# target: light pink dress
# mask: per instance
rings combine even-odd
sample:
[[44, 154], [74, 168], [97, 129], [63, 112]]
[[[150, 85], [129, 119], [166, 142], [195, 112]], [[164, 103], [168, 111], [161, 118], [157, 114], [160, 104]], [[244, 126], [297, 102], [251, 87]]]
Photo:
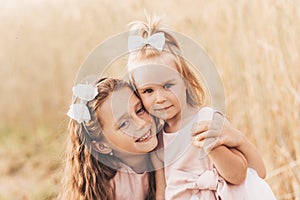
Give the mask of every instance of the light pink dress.
[[149, 173], [145, 172], [141, 174], [138, 174], [135, 172], [129, 167], [124, 164], [122, 166], [121, 164], [121, 169], [117, 172], [115, 176], [111, 181], [112, 187], [114, 188], [115, 192], [115, 200], [133, 200], [131, 199], [140, 200], [144, 200], [147, 194], [149, 186], [148, 181], [148, 174]]
[[[204, 151], [191, 145], [191, 131], [193, 123], [205, 120], [211, 120], [215, 111], [207, 107], [203, 107], [198, 113], [193, 120], [179, 131], [174, 133], [163, 133], [164, 149], [164, 154], [166, 186], [165, 196], [167, 200], [174, 199], [217, 200], [221, 199], [224, 200], [260, 200], [271, 200], [275, 199], [274, 195], [265, 181], [259, 178], [255, 170], [249, 168], [247, 174], [246, 180], [241, 185], [233, 185], [225, 181], [218, 173], [213, 164], [207, 156]], [[257, 189], [261, 193], [256, 193]], [[253, 191], [257, 195], [252, 195]]]

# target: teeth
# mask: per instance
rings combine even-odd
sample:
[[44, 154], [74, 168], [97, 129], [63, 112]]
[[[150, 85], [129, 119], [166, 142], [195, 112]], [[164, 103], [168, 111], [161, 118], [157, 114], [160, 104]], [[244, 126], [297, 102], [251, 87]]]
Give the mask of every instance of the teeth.
[[140, 142], [146, 139], [150, 136], [151, 132], [149, 130], [148, 134], [145, 135], [137, 140], [137, 142]]

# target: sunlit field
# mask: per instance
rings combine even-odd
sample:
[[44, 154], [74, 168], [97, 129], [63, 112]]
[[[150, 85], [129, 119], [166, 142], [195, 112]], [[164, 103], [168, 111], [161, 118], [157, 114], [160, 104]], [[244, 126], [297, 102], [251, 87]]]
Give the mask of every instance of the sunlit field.
[[300, 1], [263, 0], [241, 1], [228, 0], [194, 1], [190, 0], [160, 1], [128, 1], [90, 0], [86, 1], [74, 0], [27, 0], [23, 1], [13, 0], [0, 0], [0, 37], [0, 91], [1, 95], [0, 112], [0, 200], [26, 200], [55, 199], [60, 187], [63, 166], [62, 162], [68, 121], [66, 113], [71, 102], [71, 89], [80, 66], [94, 48], [109, 37], [127, 30], [127, 24], [134, 20], [144, 20], [144, 10], [162, 16], [169, 28], [185, 35], [202, 45], [214, 62], [223, 82], [226, 95], [226, 114], [233, 126], [242, 131], [259, 149], [267, 167], [267, 181], [279, 200], [300, 200], [300, 38]]

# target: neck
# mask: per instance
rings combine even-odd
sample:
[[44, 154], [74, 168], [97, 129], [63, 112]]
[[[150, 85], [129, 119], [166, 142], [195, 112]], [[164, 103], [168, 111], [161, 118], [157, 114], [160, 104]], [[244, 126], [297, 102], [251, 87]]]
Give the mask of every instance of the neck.
[[195, 107], [187, 106], [186, 108], [182, 110], [182, 112], [172, 118], [173, 119], [166, 120], [166, 124], [164, 129], [166, 133], [171, 132], [175, 132], [179, 130], [183, 127], [190, 122], [190, 121], [198, 111], [199, 109], [199, 107]]
[[137, 173], [143, 173], [149, 170], [150, 168], [150, 160], [147, 159], [149, 159], [148, 154], [135, 154], [121, 153], [115, 152], [115, 156], [119, 158], [122, 162], [128, 166]]

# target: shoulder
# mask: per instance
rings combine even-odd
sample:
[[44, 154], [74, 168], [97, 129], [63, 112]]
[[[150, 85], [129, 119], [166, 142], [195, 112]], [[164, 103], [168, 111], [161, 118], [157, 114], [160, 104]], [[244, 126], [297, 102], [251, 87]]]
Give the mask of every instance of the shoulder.
[[215, 112], [217, 111], [210, 107], [201, 107], [198, 112], [197, 115], [198, 118], [204, 120], [211, 120], [213, 116], [214, 112]]
[[216, 118], [222, 119], [225, 120], [226, 123], [229, 123], [228, 120], [227, 120], [225, 115], [220, 111], [210, 107], [201, 107], [198, 112], [196, 117], [198, 121], [201, 120], [199, 121], [208, 120], [212, 120]]
[[201, 107], [199, 110], [199, 112], [213, 113], [217, 111], [211, 107], [204, 106], [206, 107]]

